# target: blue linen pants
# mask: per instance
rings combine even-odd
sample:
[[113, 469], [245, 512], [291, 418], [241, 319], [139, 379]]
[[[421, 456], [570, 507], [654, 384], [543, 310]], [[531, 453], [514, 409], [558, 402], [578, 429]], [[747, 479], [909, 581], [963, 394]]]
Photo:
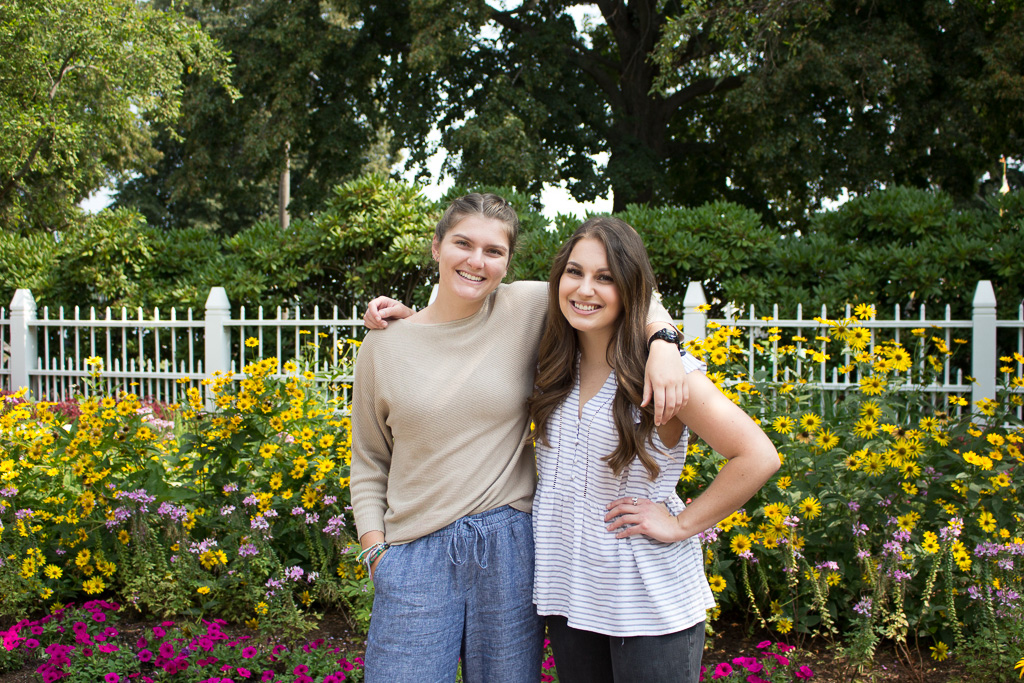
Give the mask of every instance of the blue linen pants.
[[462, 676], [465, 683], [535, 683], [539, 680], [543, 640], [543, 618], [537, 615], [532, 600], [534, 553], [531, 515], [506, 506], [459, 519], [446, 527], [407, 544], [390, 546], [374, 572], [375, 595], [365, 659], [366, 683], [400, 683], [406, 681], [447, 683], [455, 680], [458, 661], [462, 658]]

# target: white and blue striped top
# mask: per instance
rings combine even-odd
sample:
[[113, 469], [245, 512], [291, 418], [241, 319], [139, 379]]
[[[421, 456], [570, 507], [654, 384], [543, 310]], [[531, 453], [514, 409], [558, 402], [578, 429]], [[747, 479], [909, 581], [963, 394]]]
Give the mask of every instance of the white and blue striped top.
[[[685, 429], [676, 447], [668, 450], [654, 431], [654, 442], [664, 454], [653, 453], [662, 471], [653, 483], [639, 460], [634, 460], [621, 477], [615, 477], [603, 457], [612, 452], [618, 440], [610, 409], [617, 385], [613, 371], [597, 395], [586, 403], [579, 419], [579, 383], [549, 418], [547, 428], [549, 447], [538, 441], [536, 449], [540, 476], [534, 503], [533, 518], [536, 553], [534, 600], [539, 614], [566, 616], [571, 627], [612, 636], [664, 635], [691, 627], [705, 619], [705, 611], [716, 605], [704, 572], [701, 545], [696, 537], [671, 545], [639, 535], [620, 540], [605, 528], [606, 505], [617, 498], [636, 496], [664, 503], [674, 515], [685, 507], [674, 490], [685, 463], [688, 433]], [[701, 362], [688, 355], [682, 358], [687, 372], [704, 368]]]

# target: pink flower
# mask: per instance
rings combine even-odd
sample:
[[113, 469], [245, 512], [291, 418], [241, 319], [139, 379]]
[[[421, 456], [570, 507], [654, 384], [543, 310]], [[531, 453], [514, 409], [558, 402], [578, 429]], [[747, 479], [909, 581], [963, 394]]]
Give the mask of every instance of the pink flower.
[[806, 665], [801, 665], [794, 674], [799, 679], [810, 679], [814, 675], [812, 670]]
[[151, 661], [153, 657], [153, 653], [147, 649], [143, 649], [138, 652], [137, 657], [141, 662], [147, 662]]
[[242, 658], [248, 659], [256, 656], [258, 650], [254, 647], [250, 646], [242, 649]]
[[754, 666], [760, 666], [759, 662], [756, 658], [750, 657], [737, 657], [732, 660], [733, 664], [737, 666], [742, 667], [752, 672], [760, 671], [760, 668], [755, 669]]
[[790, 645], [783, 643], [778, 643], [778, 648], [782, 653], [786, 653], [794, 649], [797, 646]]
[[240, 677], [247, 679], [251, 676], [251, 671], [243, 667], [236, 667], [236, 671]]
[[154, 634], [157, 638], [162, 638], [166, 635], [166, 631], [162, 627], [158, 626], [154, 626], [152, 630]]
[[771, 643], [770, 641], [766, 640], [759, 643], [755, 646], [759, 649], [765, 649], [769, 647], [770, 647]]
[[774, 657], [779, 664], [783, 666], [787, 666], [791, 661], [786, 657], [775, 653], [768, 653], [773, 657]]
[[294, 668], [292, 673], [297, 675], [301, 675], [305, 674], [309, 671], [309, 667], [303, 664], [299, 664]]
[[760, 677], [755, 674], [750, 674], [746, 679], [746, 683], [769, 683], [771, 682]]
[[113, 672], [108, 672], [104, 677], [104, 683], [119, 683], [121, 677], [117, 673]]
[[175, 653], [174, 645], [168, 642], [163, 642], [159, 647], [159, 652], [160, 656], [166, 658], [170, 658], [174, 657]]
[[714, 673], [712, 676], [712, 680], [718, 679], [730, 675], [733, 671], [733, 667], [729, 664], [724, 662], [717, 665]]

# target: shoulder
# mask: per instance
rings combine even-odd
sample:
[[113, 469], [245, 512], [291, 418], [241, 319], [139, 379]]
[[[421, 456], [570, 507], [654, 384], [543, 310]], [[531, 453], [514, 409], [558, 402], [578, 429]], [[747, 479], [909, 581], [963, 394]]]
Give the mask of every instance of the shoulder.
[[541, 281], [525, 281], [517, 281], [507, 284], [499, 285], [497, 292], [498, 296], [508, 300], [513, 303], [518, 304], [545, 304], [548, 292], [548, 283]]

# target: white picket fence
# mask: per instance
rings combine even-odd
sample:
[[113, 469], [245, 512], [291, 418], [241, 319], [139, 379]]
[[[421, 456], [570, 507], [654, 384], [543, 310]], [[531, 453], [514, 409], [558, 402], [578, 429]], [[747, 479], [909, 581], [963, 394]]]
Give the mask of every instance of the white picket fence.
[[[94, 356], [104, 361], [98, 378], [103, 392], [126, 390], [155, 400], [173, 402], [182, 400], [185, 390], [217, 372], [239, 372], [254, 359], [276, 356], [279, 377], [287, 360], [304, 360], [313, 371], [326, 371], [339, 361], [339, 343], [350, 338], [361, 339], [364, 331], [360, 313], [354, 310], [343, 318], [335, 307], [328, 316], [314, 308], [311, 317], [302, 317], [301, 310], [279, 308], [269, 315], [260, 307], [253, 318], [243, 307], [234, 318], [224, 287], [214, 287], [209, 294], [202, 319], [196, 318], [191, 309], [162, 316], [158, 309], [148, 315], [140, 308], [132, 316], [125, 310], [57, 310], [55, 316], [45, 307], [40, 316], [30, 290], [20, 288], [14, 296], [9, 311], [0, 308], [0, 337], [4, 351], [0, 369], [0, 384], [10, 391], [26, 386], [38, 399], [61, 400], [89, 390], [86, 382], [92, 370], [85, 361]], [[915, 319], [902, 319], [897, 306], [891, 320], [872, 319], [859, 324], [872, 330], [872, 348], [876, 331], [886, 330], [897, 339], [911, 328], [927, 328], [950, 343], [952, 336], [968, 338], [971, 349], [970, 375], [977, 381], [970, 385], [962, 373], [946, 363], [941, 383], [912, 388], [938, 395], [971, 391], [973, 401], [995, 397], [997, 382], [997, 334], [1003, 329], [1003, 344], [1006, 349], [1006, 334], [1014, 335], [1012, 346], [1024, 356], [1024, 304], [1018, 308], [1017, 320], [997, 320], [995, 295], [990, 281], [979, 281], [974, 297], [971, 319], [951, 319], [948, 305], [942, 318], [928, 319], [923, 305]], [[698, 308], [707, 302], [700, 282], [691, 282], [686, 292], [681, 326], [687, 339], [705, 337], [709, 322], [745, 327], [748, 347], [765, 339], [771, 326], [801, 334], [819, 326], [799, 308], [794, 319], [779, 319], [776, 305], [768, 322], [760, 317], [768, 312], [728, 308], [733, 314], [721, 319], [710, 319]], [[857, 377], [837, 372], [850, 358], [817, 363], [815, 384], [829, 390], [856, 389]], [[826, 307], [821, 307], [820, 318], [830, 317]], [[750, 373], [754, 372], [754, 353], [750, 353]], [[334, 379], [350, 383], [350, 375]], [[255, 338], [252, 348], [244, 342]], [[851, 316], [847, 306], [843, 317]]]

